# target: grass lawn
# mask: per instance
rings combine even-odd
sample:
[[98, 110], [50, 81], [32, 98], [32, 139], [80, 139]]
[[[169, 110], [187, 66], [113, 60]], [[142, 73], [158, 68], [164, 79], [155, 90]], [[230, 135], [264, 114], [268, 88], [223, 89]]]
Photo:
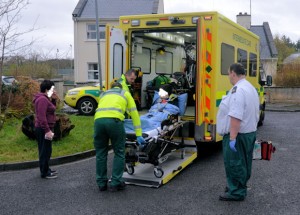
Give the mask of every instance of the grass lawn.
[[[21, 127], [22, 123], [22, 119], [10, 119], [5, 122], [4, 127], [0, 132], [0, 163], [10, 163], [23, 161], [27, 161], [38, 160], [38, 151], [37, 144], [36, 140], [31, 140], [26, 136], [22, 133]], [[93, 134], [94, 118], [91, 116], [84, 116], [70, 115], [70, 119], [75, 128], [71, 130], [69, 135], [63, 138], [59, 141], [52, 141], [52, 158], [73, 154], [89, 150], [94, 149], [93, 142]]]

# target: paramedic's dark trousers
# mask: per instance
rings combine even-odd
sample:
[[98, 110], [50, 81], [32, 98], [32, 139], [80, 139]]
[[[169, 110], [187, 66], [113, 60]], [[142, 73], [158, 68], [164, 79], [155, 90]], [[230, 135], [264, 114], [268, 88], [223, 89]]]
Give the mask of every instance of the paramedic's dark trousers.
[[50, 158], [52, 153], [52, 141], [50, 140], [46, 140], [45, 137], [45, 133], [43, 129], [38, 127], [36, 128], [35, 129], [35, 133], [38, 144], [39, 160], [39, 164], [41, 175], [42, 179], [43, 178], [50, 174], [49, 163]]
[[107, 158], [109, 147], [109, 140], [111, 140], [111, 144], [114, 152], [113, 167], [112, 171], [111, 186], [115, 186], [120, 184], [123, 180], [122, 179], [124, 169], [125, 161], [125, 131], [124, 127], [123, 122], [118, 119], [112, 118], [99, 118], [95, 120], [94, 129], [94, 145], [96, 152], [96, 179], [98, 186], [105, 186], [108, 180], [107, 173]]
[[252, 166], [252, 158], [254, 145], [256, 138], [256, 132], [252, 132], [250, 133], [242, 134], [238, 134], [237, 139], [236, 137], [237, 142], [235, 146], [236, 146], [237, 152], [234, 152], [230, 149], [229, 144], [230, 138], [229, 133], [223, 137], [223, 150], [224, 162], [228, 189], [229, 187], [228, 196], [237, 199], [242, 199], [246, 197], [247, 193], [247, 181], [250, 179]]

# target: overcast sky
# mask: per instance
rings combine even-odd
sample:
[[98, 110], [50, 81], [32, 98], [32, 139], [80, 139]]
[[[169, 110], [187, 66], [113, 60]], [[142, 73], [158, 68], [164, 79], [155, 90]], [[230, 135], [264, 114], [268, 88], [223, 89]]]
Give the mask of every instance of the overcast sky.
[[[236, 16], [239, 12], [243, 12], [251, 13], [252, 19], [252, 25], [262, 25], [263, 22], [269, 22], [273, 36], [276, 34], [289, 36], [294, 43], [300, 38], [300, 14], [299, 16], [300, 1], [296, 0], [252, 0], [250, 12], [250, 0], [164, 0], [164, 5], [165, 13], [184, 12], [211, 11], [217, 11], [236, 22]], [[40, 29], [30, 34], [32, 35], [27, 35], [27, 39], [32, 37], [37, 38], [39, 42], [34, 47], [45, 54], [49, 53], [53, 56], [58, 55], [59, 58], [70, 58], [73, 54], [72, 50], [74, 41], [73, 32], [73, 26], [72, 13], [79, 0], [51, 0], [47, 1], [39, 0], [30, 0], [30, 4], [22, 13], [22, 19], [19, 24], [24, 29], [29, 29], [36, 20], [36, 27]]]

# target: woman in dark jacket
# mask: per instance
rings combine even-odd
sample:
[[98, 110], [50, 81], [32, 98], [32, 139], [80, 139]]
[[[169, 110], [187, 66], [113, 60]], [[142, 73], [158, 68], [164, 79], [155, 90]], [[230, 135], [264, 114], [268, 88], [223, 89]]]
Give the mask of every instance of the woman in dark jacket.
[[38, 144], [39, 158], [39, 163], [41, 175], [42, 178], [51, 179], [57, 178], [56, 171], [51, 170], [49, 167], [49, 161], [51, 156], [52, 150], [52, 140], [54, 135], [53, 130], [54, 132], [54, 127], [56, 120], [55, 112], [56, 108], [56, 99], [58, 98], [54, 90], [54, 82], [48, 80], [44, 80], [40, 85], [40, 93], [35, 94], [33, 102], [35, 109], [35, 133]]

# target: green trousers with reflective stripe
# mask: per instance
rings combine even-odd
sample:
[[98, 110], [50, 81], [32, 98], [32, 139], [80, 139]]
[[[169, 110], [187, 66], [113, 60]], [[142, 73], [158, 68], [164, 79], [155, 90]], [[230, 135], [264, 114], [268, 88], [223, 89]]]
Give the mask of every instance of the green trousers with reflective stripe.
[[229, 146], [230, 139], [230, 135], [225, 135], [223, 138], [223, 153], [225, 169], [227, 181], [227, 185], [229, 189], [227, 195], [230, 197], [240, 199], [245, 198], [247, 194], [247, 181], [250, 179], [252, 166], [252, 160], [254, 144], [256, 139], [256, 132], [253, 132], [245, 134], [238, 134], [236, 139], [237, 141], [235, 146], [237, 150], [237, 152], [232, 151]]
[[95, 120], [94, 127], [94, 145], [96, 152], [96, 179], [98, 186], [103, 186], [107, 183], [108, 179], [107, 172], [107, 160], [109, 145], [109, 140], [111, 140], [111, 144], [114, 152], [113, 167], [112, 169], [111, 186], [115, 186], [119, 184], [123, 181], [122, 178], [124, 169], [125, 161], [125, 131], [124, 127], [123, 122], [118, 119], [112, 118], [99, 118]]

